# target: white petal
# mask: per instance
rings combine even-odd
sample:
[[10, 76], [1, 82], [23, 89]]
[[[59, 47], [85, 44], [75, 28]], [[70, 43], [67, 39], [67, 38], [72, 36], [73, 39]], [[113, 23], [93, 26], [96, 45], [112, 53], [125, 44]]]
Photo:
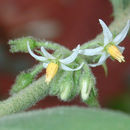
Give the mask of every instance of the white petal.
[[79, 49], [80, 49], [80, 45], [78, 45], [73, 53], [68, 57], [64, 59], [60, 59], [59, 61], [64, 64], [70, 64], [71, 63], [77, 58]]
[[47, 67], [49, 63], [43, 63], [43, 67], [46, 68], [47, 68]]
[[122, 32], [117, 35], [114, 39], [113, 41], [115, 44], [116, 45], [117, 45], [121, 42], [123, 41], [127, 34], [130, 26], [130, 21], [129, 19], [126, 25], [122, 31]]
[[44, 49], [44, 47], [41, 47], [41, 50], [45, 57], [47, 57], [49, 59], [55, 59], [55, 57], [53, 56]]
[[99, 20], [99, 21], [102, 27], [104, 36], [104, 45], [106, 45], [110, 42], [112, 41], [112, 34], [106, 24], [100, 19]]
[[99, 63], [93, 64], [89, 64], [89, 66], [94, 67], [101, 65], [102, 65], [109, 56], [109, 55], [104, 52], [100, 58], [98, 62]]
[[123, 53], [123, 52], [125, 49], [125, 47], [123, 47], [117, 46], [121, 53]]
[[83, 62], [79, 67], [78, 67], [74, 69], [71, 68], [61, 63], [61, 68], [66, 71], [76, 71], [80, 69], [81, 69], [84, 64]]
[[43, 61], [47, 60], [48, 59], [42, 56], [38, 56], [32, 52], [30, 46], [29, 45], [29, 41], [27, 41], [27, 47], [29, 52], [31, 56], [35, 58], [36, 60]]
[[98, 48], [90, 49], [79, 50], [79, 53], [83, 55], [93, 56], [94, 55], [98, 55], [102, 53], [103, 47], [96, 47]]

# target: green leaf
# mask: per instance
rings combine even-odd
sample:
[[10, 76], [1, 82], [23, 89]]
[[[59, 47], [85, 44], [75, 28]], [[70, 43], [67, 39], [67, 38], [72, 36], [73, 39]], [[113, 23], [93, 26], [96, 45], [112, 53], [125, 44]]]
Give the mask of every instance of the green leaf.
[[108, 110], [94, 109], [79, 107], [56, 107], [58, 108], [54, 108], [43, 110], [34, 111], [21, 113], [4, 117], [0, 119], [0, 130], [130, 130], [130, 117], [125, 114]]

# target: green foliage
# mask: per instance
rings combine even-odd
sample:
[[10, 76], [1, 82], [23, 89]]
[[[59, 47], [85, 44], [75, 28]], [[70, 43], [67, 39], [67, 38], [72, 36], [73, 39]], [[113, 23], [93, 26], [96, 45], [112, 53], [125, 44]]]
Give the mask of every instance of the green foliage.
[[85, 101], [83, 102], [86, 102], [87, 105], [91, 107], [100, 107], [97, 97], [97, 93], [96, 89], [92, 89], [89, 95], [89, 98]]
[[3, 130], [129, 130], [130, 128], [130, 117], [122, 113], [118, 112], [114, 112], [109, 110], [93, 109], [74, 107], [59, 107], [55, 108], [43, 110], [35, 111], [21, 113], [4, 117], [0, 119], [0, 129]]
[[71, 100], [71, 95], [76, 95], [74, 92], [76, 91], [73, 91], [74, 87], [73, 72], [71, 72], [65, 71], [62, 77], [60, 86], [59, 87], [60, 90], [58, 96], [59, 94], [60, 99], [64, 101], [68, 101]]
[[[80, 76], [81, 76], [81, 72], [82, 70], [75, 71], [73, 72], [73, 79], [74, 79], [74, 89], [73, 89], [73, 92], [74, 94], [72, 94], [72, 97], [74, 97], [80, 93], [81, 90], [79, 86]], [[76, 94], [74, 95], [74, 94]]]
[[83, 68], [83, 71], [81, 76], [80, 77], [80, 82], [79, 80], [80, 84], [81, 92], [81, 97], [84, 102], [90, 106], [98, 106], [97, 95], [97, 90], [95, 86], [96, 82], [94, 77], [90, 69], [87, 64], [88, 63], [86, 63]]
[[59, 92], [59, 88], [61, 84], [62, 74], [63, 76], [63, 70], [59, 69], [55, 77], [54, 76], [54, 80], [53, 78], [49, 85], [50, 87], [49, 91], [49, 95], [53, 96], [57, 96]]
[[49, 95], [58, 96], [58, 98], [64, 101], [69, 101], [76, 96], [79, 90], [76, 89], [79, 89], [79, 86], [74, 86], [75, 84], [74, 85], [74, 80], [73, 76], [74, 72], [69, 72], [61, 70], [60, 69], [54, 78], [51, 82], [50, 84]]
[[19, 92], [20, 91], [26, 87], [33, 82], [34, 78], [36, 77], [39, 72], [41, 72], [41, 71], [43, 68], [42, 64], [39, 64], [35, 66], [31, 69], [27, 71], [29, 72], [21, 72], [17, 77], [15, 82], [12, 87], [10, 91], [11, 96], [12, 95]]
[[23, 72], [21, 73], [17, 76], [15, 84], [13, 85], [11, 90], [10, 93], [11, 95], [18, 92], [23, 89], [27, 86], [32, 83], [34, 77], [29, 73], [25, 73]]
[[115, 15], [119, 14], [120, 11], [126, 9], [129, 4], [130, 4], [130, 0], [110, 0], [112, 3], [114, 9], [114, 13]]
[[[36, 66], [36, 71], [32, 71], [28, 73], [21, 73], [18, 77], [15, 85], [18, 87], [13, 90], [14, 95], [9, 98], [5, 100], [0, 102], [0, 117], [9, 114], [14, 113], [25, 110], [35, 104], [40, 100], [44, 98], [48, 94], [48, 90], [50, 95], [55, 95], [59, 97], [63, 100], [66, 101], [70, 100], [81, 92], [82, 86], [81, 77], [84, 78], [86, 85], [87, 91], [90, 87], [91, 90], [87, 99], [83, 101], [90, 106], [98, 106], [97, 97], [97, 91], [95, 87], [95, 79], [89, 67], [86, 67], [86, 69], [82, 69], [79, 71], [69, 73], [60, 72], [59, 70], [56, 76], [48, 86], [45, 82], [45, 77], [41, 77], [33, 82], [32, 81], [37, 74], [36, 73], [42, 71]], [[21, 122], [22, 121], [24, 122], [25, 126], [32, 130], [35, 128], [35, 130], [43, 123], [43, 127], [47, 128], [49, 129], [52, 125], [52, 128], [59, 128], [59, 124], [63, 123], [59, 121], [68, 122], [63, 126], [59, 129], [63, 129], [65, 125], [69, 130], [69, 128], [80, 128], [77, 126], [83, 126], [82, 130], [83, 129], [89, 128], [89, 130], [106, 129], [108, 128], [110, 130], [114, 129], [124, 130], [128, 126], [127, 120], [125, 116], [121, 114], [115, 114], [115, 116], [109, 119], [109, 115], [114, 115], [110, 112], [106, 113], [100, 111], [97, 115], [98, 110], [92, 112], [88, 109], [86, 109], [90, 111], [83, 110], [83, 114], [76, 117], [79, 111], [72, 109], [68, 108], [67, 112], [70, 118], [66, 119], [66, 115], [59, 119], [56, 125], [55, 123], [50, 124], [50, 118], [52, 122], [57, 121], [58, 113], [54, 113], [53, 117], [48, 117], [52, 111], [49, 111], [49, 115], [46, 116], [46, 110], [41, 118], [42, 112], [38, 112], [39, 114], [35, 114], [36, 112], [31, 112], [30, 116], [23, 114], [19, 115], [22, 119], [18, 121], [17, 115], [10, 117], [9, 122], [17, 121], [12, 125], [8, 124], [7, 121], [3, 122], [2, 120], [6, 120], [6, 116], [0, 121], [0, 125], [1, 129], [3, 124], [3, 130], [7, 126], [11, 127], [10, 128], [16, 125], [16, 129], [20, 126], [22, 127]], [[38, 41], [31, 37], [25, 37], [9, 41], [10, 49], [11, 52], [27, 52], [27, 41], [29, 41], [31, 49], [34, 50], [37, 46], [38, 48], [42, 46], [48, 49], [54, 50], [54, 55], [57, 56], [59, 55], [64, 57], [70, 55], [68, 54], [73, 53], [67, 49], [59, 44], [46, 41]], [[118, 14], [110, 26], [110, 28], [113, 32], [118, 33], [124, 25], [124, 24], [130, 17], [130, 10], [129, 6], [130, 0], [111, 0], [114, 7], [114, 14]], [[85, 43], [81, 47], [81, 49], [92, 48], [99, 47], [98, 43], [102, 42], [103, 38], [102, 32], [94, 39]], [[94, 63], [100, 58], [95, 56], [90, 57], [86, 56], [81, 56], [83, 57], [78, 56], [77, 59], [83, 60], [87, 59], [86, 61], [89, 63]], [[67, 90], [67, 97], [62, 96], [61, 98], [62, 93]], [[61, 116], [61, 113], [65, 114], [64, 109], [60, 114]], [[34, 123], [30, 124], [33, 119]], [[32, 79], [31, 75], [35, 76]], [[26, 120], [31, 118], [31, 121]], [[78, 62], [79, 65], [82, 62]], [[56, 108], [56, 112], [60, 112], [57, 110]], [[32, 116], [36, 115], [36, 118]], [[104, 118], [101, 121], [100, 118]], [[75, 119], [81, 119], [77, 121]], [[99, 118], [100, 122], [97, 122]], [[15, 130], [15, 128], [11, 129]]]
[[19, 38], [14, 40], [10, 40], [8, 44], [10, 45], [10, 50], [12, 53], [17, 52], [28, 52], [27, 47], [27, 42], [28, 40], [30, 44], [30, 48], [33, 49], [36, 47], [36, 41], [31, 37], [22, 37], [24, 38]]
[[[56, 75], [49, 85], [45, 84], [49, 87], [49, 95], [57, 96], [60, 99], [64, 101], [69, 101], [71, 100], [81, 92], [80, 81], [80, 77], [82, 74], [81, 70], [73, 72], [64, 71], [59, 68], [59, 69]], [[11, 40], [9, 43], [11, 48], [11, 52], [16, 52], [20, 51], [23, 52], [27, 52], [27, 41], [29, 41], [31, 49], [35, 51], [36, 51], [35, 48], [43, 46], [44, 47], [48, 49], [56, 50], [54, 54], [57, 56], [63, 56], [63, 57], [70, 54], [71, 52], [67, 49], [55, 43], [50, 42], [43, 40], [45, 41], [38, 41], [31, 37], [25, 37], [14, 40]], [[21, 73], [17, 76], [15, 84], [12, 87], [11, 92], [10, 90], [11, 95], [19, 92], [31, 84], [34, 80], [37, 74], [42, 71], [42, 66], [38, 67], [38, 65], [34, 67], [30, 70], [31, 71]], [[88, 80], [92, 82], [93, 82], [93, 75], [91, 71], [89, 71], [89, 67], [87, 66], [86, 70], [83, 70], [86, 75], [85, 76], [86, 81], [88, 82]], [[77, 61], [70, 65], [71, 68], [74, 68], [78, 66], [81, 62], [80, 63], [78, 59]], [[95, 84], [91, 83], [90, 88], [92, 88]], [[59, 48], [60, 46], [60, 50]], [[80, 57], [79, 59], [81, 59]]]
[[70, 52], [69, 50], [64, 47], [60, 45], [56, 43], [54, 43], [50, 41], [43, 40], [43, 41], [38, 40], [32, 37], [21, 37], [23, 38], [13, 39], [15, 40], [10, 40], [8, 44], [10, 45], [10, 52], [14, 53], [18, 52], [22, 52], [26, 53], [28, 52], [27, 45], [27, 41], [29, 41], [29, 43], [31, 50], [35, 50], [33, 49], [38, 48], [42, 46], [48, 49], [55, 50], [61, 49], [61, 47], [62, 47], [62, 51], [66, 52]]
[[40, 78], [34, 82], [24, 89], [20, 91], [21, 92], [15, 94], [9, 98], [3, 101], [1, 101], [0, 106], [0, 117], [6, 115], [13, 113], [14, 113], [25, 110], [26, 109], [27, 109], [36, 103], [40, 100], [44, 98], [48, 93], [48, 91], [49, 87], [45, 84], [45, 80], [44, 76]]

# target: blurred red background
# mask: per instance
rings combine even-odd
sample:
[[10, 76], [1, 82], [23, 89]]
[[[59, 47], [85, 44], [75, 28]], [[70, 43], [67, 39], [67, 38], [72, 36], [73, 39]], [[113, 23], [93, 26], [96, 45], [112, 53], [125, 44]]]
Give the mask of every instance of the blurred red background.
[[[112, 12], [113, 12], [111, 3], [107, 0], [50, 0], [39, 0], [35, 1], [31, 0], [0, 0], [0, 100], [7, 98], [9, 90], [14, 82], [16, 76], [19, 72], [32, 66], [36, 61], [28, 55], [20, 53], [16, 54], [11, 54], [9, 51], [9, 47], [7, 44], [8, 40], [13, 39], [24, 36], [33, 36], [37, 38], [55, 41], [71, 49], [75, 47], [78, 44], [82, 44], [94, 38], [98, 34], [102, 31], [102, 29], [98, 21], [99, 18], [103, 19], [108, 25], [113, 21]], [[97, 81], [97, 87], [99, 91], [99, 98], [100, 104], [104, 107], [108, 107], [109, 102], [113, 101], [117, 97], [119, 97], [129, 92], [130, 92], [130, 60], [128, 60], [128, 56], [130, 56], [130, 51], [128, 51], [130, 39], [127, 37], [122, 43], [126, 48], [124, 55], [127, 62], [120, 64], [121, 63], [111, 61], [110, 59], [107, 61], [109, 70], [108, 77], [105, 77], [102, 67], [97, 67], [92, 69], [96, 77]], [[60, 101], [55, 97], [48, 97], [32, 108], [44, 108], [52, 106], [63, 105], [85, 105], [81, 102], [81, 98], [77, 98], [69, 103], [65, 103]], [[130, 99], [130, 96], [127, 97]]]

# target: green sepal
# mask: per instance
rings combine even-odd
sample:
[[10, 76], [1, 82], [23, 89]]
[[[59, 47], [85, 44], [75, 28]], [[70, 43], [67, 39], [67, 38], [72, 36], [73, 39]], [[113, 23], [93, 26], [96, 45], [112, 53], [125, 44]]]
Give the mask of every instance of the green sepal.
[[98, 62], [100, 57], [102, 56], [100, 55], [96, 55], [98, 56], [94, 56], [92, 60], [93, 64], [94, 63]]
[[97, 90], [96, 89], [92, 89], [90, 93], [89, 98], [85, 101], [84, 101], [88, 106], [93, 107], [100, 107], [97, 97]]
[[38, 50], [36, 50], [34, 51], [42, 56], [44, 56], [42, 52]]
[[116, 61], [115, 60], [111, 55], [110, 58], [112, 61]]
[[80, 92], [79, 81], [81, 74], [81, 70], [77, 70], [79, 71], [74, 71], [73, 73], [74, 87], [72, 98], [79, 94]]
[[49, 86], [50, 87], [49, 91], [49, 95], [52, 96], [57, 96], [60, 90], [61, 82], [61, 81], [63, 74], [64, 71], [60, 69], [59, 69], [57, 73], [50, 83]]
[[104, 43], [96, 43], [100, 46], [104, 46]]

